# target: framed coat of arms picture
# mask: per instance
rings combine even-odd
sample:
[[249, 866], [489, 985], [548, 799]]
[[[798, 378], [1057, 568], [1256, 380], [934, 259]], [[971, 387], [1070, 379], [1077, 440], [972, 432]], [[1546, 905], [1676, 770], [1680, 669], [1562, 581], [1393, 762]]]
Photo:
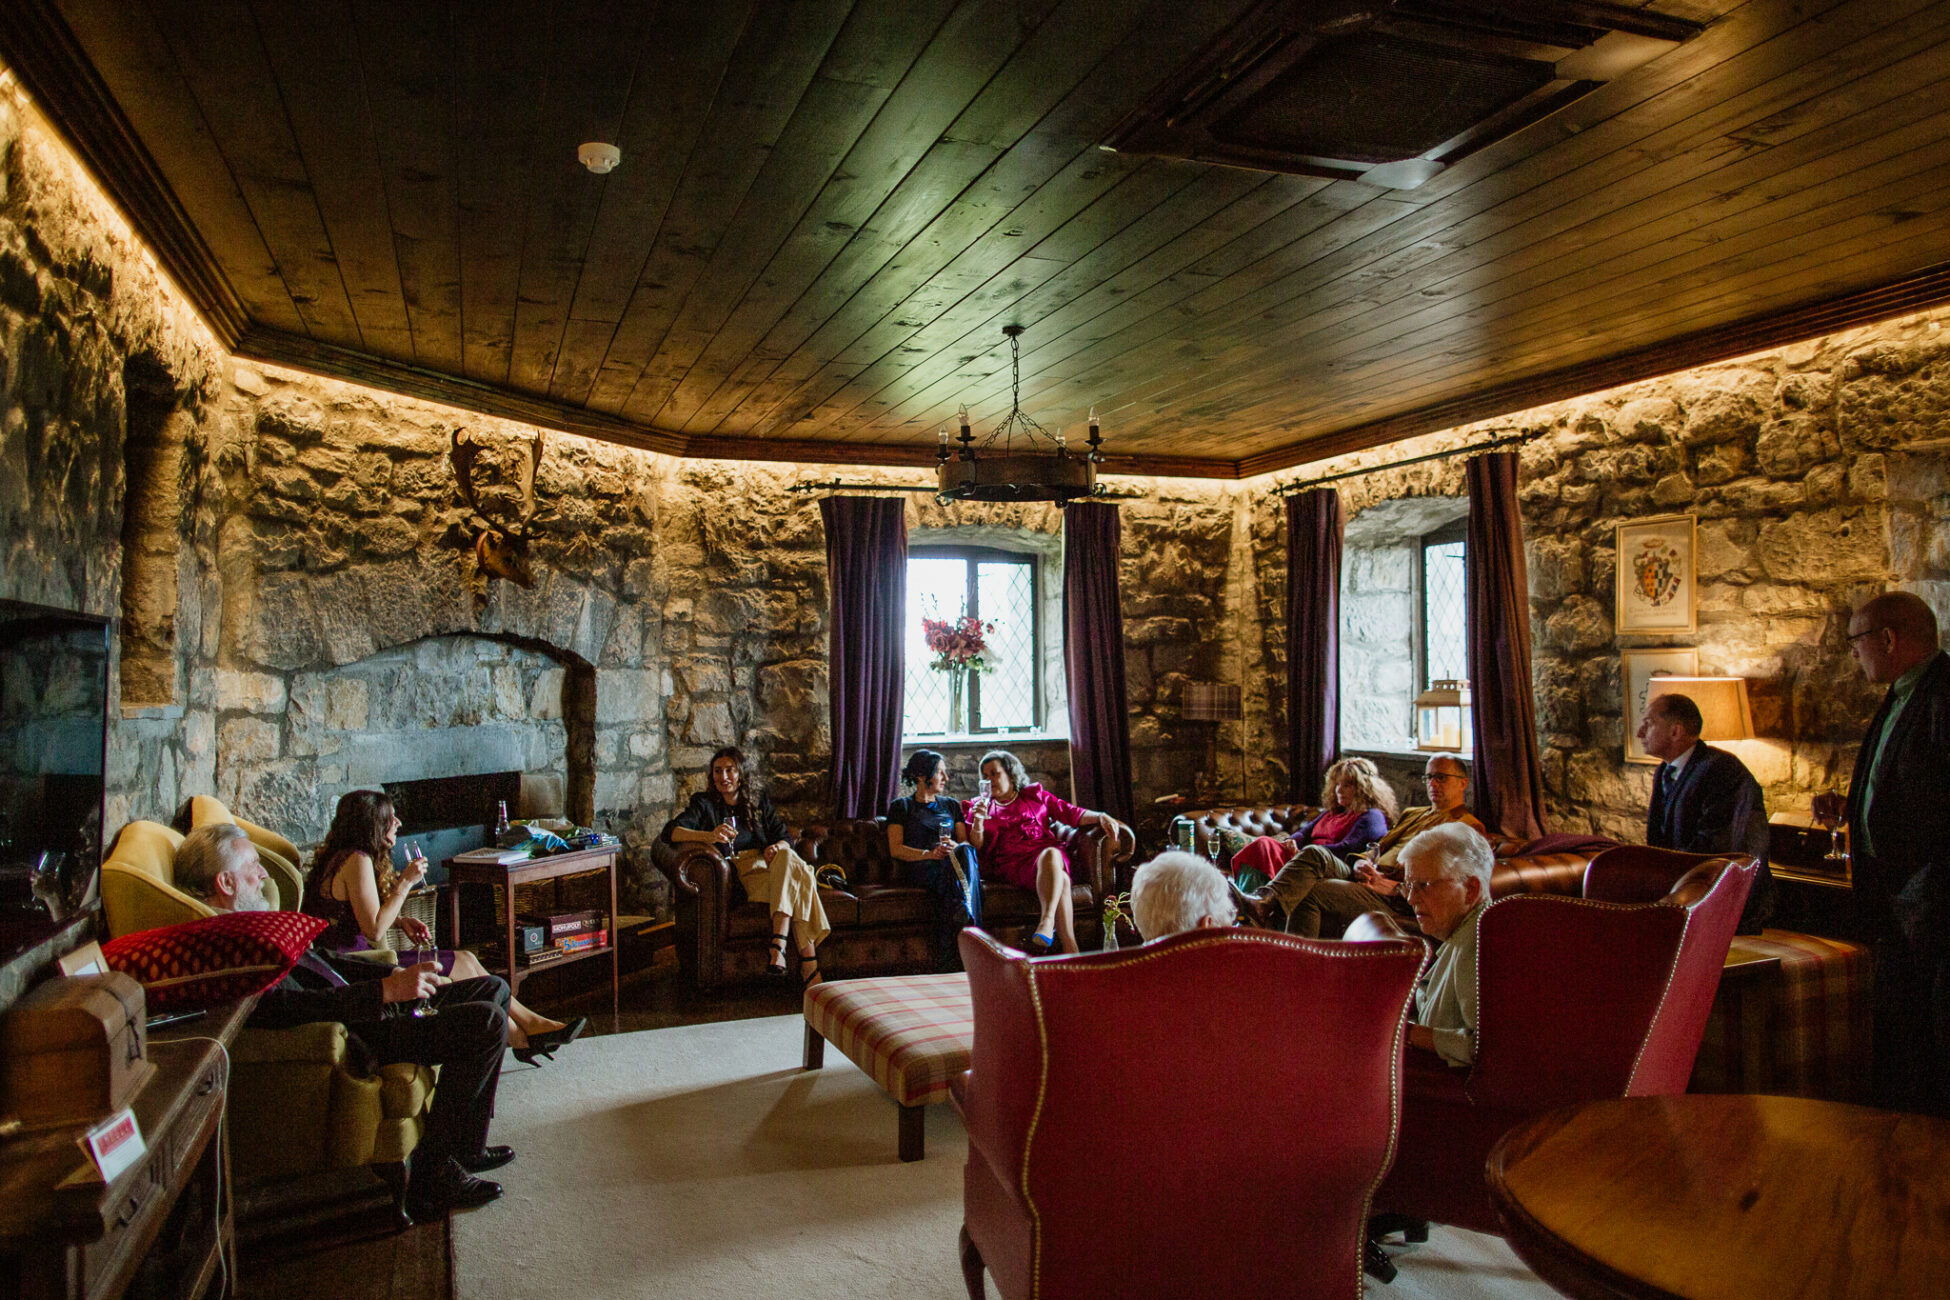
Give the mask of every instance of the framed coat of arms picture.
[[1617, 590], [1615, 631], [1621, 635], [1663, 635], [1696, 631], [1696, 518], [1691, 515], [1669, 515], [1618, 524], [1616, 531], [1616, 580]]

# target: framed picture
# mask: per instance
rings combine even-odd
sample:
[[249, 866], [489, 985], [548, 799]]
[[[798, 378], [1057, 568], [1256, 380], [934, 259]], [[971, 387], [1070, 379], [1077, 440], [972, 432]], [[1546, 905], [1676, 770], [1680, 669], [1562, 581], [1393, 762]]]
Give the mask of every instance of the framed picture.
[[1657, 648], [1653, 649], [1626, 649], [1621, 652], [1623, 683], [1625, 738], [1624, 751], [1626, 763], [1656, 765], [1660, 760], [1644, 752], [1637, 733], [1645, 714], [1650, 682], [1658, 676], [1698, 676], [1698, 652], [1691, 648]]
[[1696, 631], [1696, 521], [1693, 515], [1670, 515], [1618, 524], [1616, 532], [1616, 633], [1623, 635], [1661, 635]]

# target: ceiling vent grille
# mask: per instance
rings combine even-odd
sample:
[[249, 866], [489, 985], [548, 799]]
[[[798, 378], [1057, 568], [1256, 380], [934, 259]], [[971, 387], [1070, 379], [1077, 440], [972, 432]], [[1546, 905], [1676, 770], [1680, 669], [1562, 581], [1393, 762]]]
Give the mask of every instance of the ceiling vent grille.
[[1703, 30], [1699, 24], [1643, 9], [1550, 0], [1278, 0], [1261, 6], [1179, 71], [1112, 132], [1104, 144], [1119, 151], [1412, 188], [1461, 158], [1542, 119]]

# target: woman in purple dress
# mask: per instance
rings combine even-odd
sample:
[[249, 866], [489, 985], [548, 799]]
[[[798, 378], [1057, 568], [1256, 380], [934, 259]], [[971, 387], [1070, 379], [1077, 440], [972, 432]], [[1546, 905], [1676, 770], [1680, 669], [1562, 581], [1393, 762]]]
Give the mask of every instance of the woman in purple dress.
[[971, 802], [968, 815], [969, 839], [977, 847], [984, 879], [999, 879], [1036, 891], [1043, 908], [1035, 931], [1026, 946], [1031, 955], [1046, 954], [1057, 948], [1066, 953], [1077, 953], [1068, 855], [1050, 827], [1053, 821], [1072, 826], [1095, 825], [1114, 837], [1120, 826], [1108, 814], [1086, 810], [1028, 781], [1024, 765], [1012, 752], [996, 750], [983, 755], [979, 769], [988, 787]]

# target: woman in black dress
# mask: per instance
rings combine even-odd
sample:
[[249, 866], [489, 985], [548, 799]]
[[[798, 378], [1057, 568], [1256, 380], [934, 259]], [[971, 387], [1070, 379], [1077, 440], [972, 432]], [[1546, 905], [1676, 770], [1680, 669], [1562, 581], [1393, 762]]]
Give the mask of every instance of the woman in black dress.
[[831, 932], [812, 867], [792, 850], [784, 821], [759, 789], [742, 750], [725, 746], [712, 755], [708, 788], [693, 796], [688, 806], [665, 826], [663, 837], [667, 844], [701, 843], [713, 845], [730, 860], [749, 899], [768, 904], [773, 930], [766, 972], [779, 977], [786, 977], [788, 944], [796, 940], [801, 985], [808, 986], [821, 982], [816, 947]]
[[966, 811], [960, 801], [944, 796], [948, 773], [943, 755], [924, 748], [913, 753], [902, 773], [902, 782], [913, 789], [912, 795], [894, 800], [886, 814], [889, 850], [894, 860], [916, 864], [921, 882], [933, 895], [936, 921], [935, 952], [937, 969], [945, 972], [961, 969], [956, 939], [962, 927], [981, 924], [981, 891], [977, 858], [973, 846], [967, 843]]
[[[325, 950], [339, 954], [385, 949], [384, 937], [397, 925], [416, 949], [429, 950], [428, 957], [444, 975], [454, 979], [478, 978], [488, 973], [473, 952], [465, 950], [435, 950], [433, 936], [423, 921], [400, 913], [405, 900], [426, 873], [426, 859], [410, 856], [403, 871], [392, 868], [392, 854], [401, 824], [390, 796], [378, 791], [362, 790], [345, 793], [336, 807], [333, 821], [306, 877], [301, 910], [330, 922], [316, 943]], [[533, 1064], [577, 1038], [588, 1023], [585, 1017], [566, 1023], [543, 1016], [511, 997], [508, 1020], [509, 1046], [519, 1061]]]

